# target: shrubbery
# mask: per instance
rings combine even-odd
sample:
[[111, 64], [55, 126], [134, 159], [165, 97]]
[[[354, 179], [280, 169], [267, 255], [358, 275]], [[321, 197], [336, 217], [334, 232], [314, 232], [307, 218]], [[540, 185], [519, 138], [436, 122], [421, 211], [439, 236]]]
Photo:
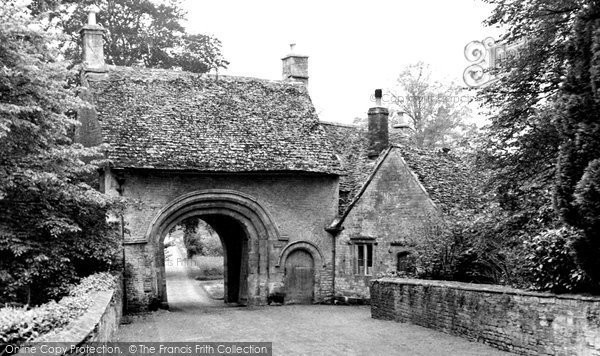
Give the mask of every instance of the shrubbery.
[[[23, 343], [33, 341], [39, 336], [66, 325], [72, 320], [82, 315], [92, 303], [92, 292], [115, 288], [117, 280], [115, 276], [105, 273], [98, 273], [82, 279], [80, 283], [71, 289], [68, 296], [64, 297], [58, 302], [52, 301], [31, 309], [8, 307], [0, 308], [0, 345], [19, 345]], [[0, 347], [0, 354], [3, 354], [3, 347]]]
[[584, 283], [587, 282], [585, 273], [577, 264], [575, 258], [575, 253], [571, 242], [577, 240], [581, 237], [581, 232], [572, 228], [566, 227], [561, 227], [563, 228], [547, 230], [535, 236], [530, 240], [525, 242], [523, 246], [527, 253], [527, 264], [525, 267], [530, 275], [530, 279], [533, 289], [546, 290], [558, 293], [571, 292], [576, 292], [582, 289]]
[[188, 258], [191, 258], [195, 256], [223, 256], [223, 248], [218, 234], [213, 230], [211, 226], [199, 218], [194, 217], [184, 220], [182, 224], [183, 228], [183, 239], [186, 249]]
[[44, 30], [47, 17], [32, 15], [23, 1], [3, 1], [0, 10], [0, 61], [2, 68], [0, 91], [0, 304], [38, 305], [63, 296], [68, 292], [68, 286], [85, 276], [115, 267], [120, 238], [117, 222], [107, 222], [107, 216], [118, 216], [121, 207], [117, 199], [98, 192], [98, 165], [109, 163], [92, 160], [103, 156], [104, 147], [88, 148], [73, 142], [73, 133], [77, 127], [76, 112], [85, 104], [77, 97], [77, 91], [73, 84], [77, 82], [78, 74], [64, 59], [56, 45], [59, 38]]

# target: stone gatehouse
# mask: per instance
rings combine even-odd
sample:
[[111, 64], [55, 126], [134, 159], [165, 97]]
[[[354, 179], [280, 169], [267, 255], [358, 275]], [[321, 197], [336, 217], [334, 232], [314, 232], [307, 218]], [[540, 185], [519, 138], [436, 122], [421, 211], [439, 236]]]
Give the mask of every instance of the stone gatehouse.
[[[170, 229], [188, 217], [200, 217], [218, 233], [225, 249], [225, 301], [251, 305], [265, 304], [270, 294], [284, 295], [285, 303], [319, 302], [339, 295], [355, 295], [368, 298], [367, 282], [379, 273], [411, 264], [399, 262], [435, 223], [447, 193], [444, 186], [435, 183], [436, 170], [420, 170], [421, 159], [410, 160], [403, 148], [389, 139], [387, 109], [377, 106], [369, 111], [369, 130], [320, 122], [308, 94], [308, 57], [293, 53], [283, 58], [283, 81], [271, 81], [252, 78], [200, 75], [182, 71], [106, 66], [103, 54], [103, 28], [91, 22], [82, 29], [83, 47], [82, 97], [92, 105], [79, 111], [80, 126], [75, 139], [87, 146], [107, 144], [105, 152], [108, 163], [101, 170], [101, 191], [126, 199], [127, 207], [122, 217], [127, 309], [133, 311], [167, 305], [163, 240]], [[428, 158], [448, 163], [447, 157], [433, 156]], [[453, 168], [444, 173], [444, 183], [451, 177]]]

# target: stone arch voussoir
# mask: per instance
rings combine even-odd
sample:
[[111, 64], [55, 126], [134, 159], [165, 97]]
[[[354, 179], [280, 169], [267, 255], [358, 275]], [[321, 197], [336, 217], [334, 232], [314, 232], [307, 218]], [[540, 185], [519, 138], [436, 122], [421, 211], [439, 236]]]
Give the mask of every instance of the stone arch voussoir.
[[301, 249], [306, 251], [311, 254], [315, 262], [315, 266], [325, 267], [324, 259], [319, 249], [316, 245], [311, 242], [307, 241], [296, 241], [287, 245], [280, 253], [276, 267], [279, 267], [285, 265], [285, 262], [290, 253], [296, 250]]
[[253, 277], [247, 281], [252, 287], [247, 297], [252, 298], [251, 303], [266, 303], [266, 290], [263, 286], [268, 283], [268, 274], [264, 272], [268, 269], [268, 244], [259, 242], [259, 240], [279, 240], [280, 234], [270, 215], [255, 198], [249, 195], [232, 190], [211, 189], [191, 192], [180, 196], [171, 201], [157, 213], [148, 228], [144, 239], [152, 245], [155, 252], [155, 260], [154, 264], [158, 272], [156, 276], [156, 297], [162, 305], [167, 306], [166, 283], [164, 261], [164, 255], [161, 251], [162, 240], [170, 229], [186, 218], [196, 216], [218, 215], [231, 217], [239, 222], [246, 231], [247, 237], [250, 241], [249, 251], [254, 251], [255, 255], [247, 257], [254, 261], [252, 267], [249, 267], [248, 275]]
[[279, 239], [279, 232], [270, 215], [252, 196], [232, 190], [220, 190], [214, 189], [191, 192], [183, 195], [173, 200], [158, 212], [146, 232], [146, 241], [157, 243], [163, 236], [165, 231], [188, 217], [200, 215], [215, 214], [226, 215], [236, 219], [255, 230], [258, 239], [275, 240]]

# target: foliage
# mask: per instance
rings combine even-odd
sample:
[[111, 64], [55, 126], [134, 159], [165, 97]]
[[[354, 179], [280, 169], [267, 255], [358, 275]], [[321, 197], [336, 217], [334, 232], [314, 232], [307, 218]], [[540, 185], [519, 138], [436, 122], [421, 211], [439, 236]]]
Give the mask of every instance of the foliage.
[[93, 4], [99, 7], [98, 22], [108, 30], [106, 38], [107, 42], [105, 53], [109, 64], [128, 66], [140, 65], [153, 68], [181, 68], [187, 71], [202, 73], [227, 67], [228, 63], [223, 57], [221, 51], [221, 43], [217, 38], [202, 34], [187, 34], [181, 23], [185, 18], [185, 14], [181, 7], [181, 1], [171, 0], [160, 1], [142, 0], [76, 0], [37, 0], [31, 5], [34, 10], [50, 10], [51, 25], [59, 28], [65, 33], [70, 35], [70, 39], [64, 45], [67, 58], [79, 61], [79, 30], [85, 23], [89, 6]]
[[[588, 215], [598, 200], [594, 193], [594, 184], [581, 183], [581, 187], [585, 186], [592, 188], [586, 198], [576, 193], [585, 171], [592, 161], [600, 157], [600, 129], [598, 125], [597, 82], [598, 33], [600, 25], [600, 8], [598, 2], [582, 0], [531, 0], [523, 1], [486, 0], [496, 6], [487, 23], [505, 28], [506, 32], [500, 41], [517, 46], [518, 55], [503, 60], [492, 72], [498, 79], [479, 91], [484, 103], [492, 110], [491, 123], [487, 129], [487, 137], [478, 157], [481, 169], [490, 171], [488, 191], [494, 194], [501, 215], [510, 219], [514, 213], [527, 217], [539, 210], [549, 210], [548, 193], [553, 191], [556, 214], [549, 214], [547, 220], [531, 225], [526, 219], [521, 239], [529, 242], [538, 241], [543, 235], [547, 240], [563, 222], [583, 230], [583, 234], [561, 234], [572, 240], [568, 243], [577, 251], [577, 259], [589, 277], [594, 277], [595, 282], [582, 277], [588, 291], [598, 290], [600, 264], [596, 257], [600, 251], [600, 240], [597, 235], [599, 230], [588, 225]], [[545, 268], [548, 280], [567, 282], [562, 271]], [[566, 283], [563, 289], [569, 289], [573, 286]], [[553, 285], [552, 289], [559, 290], [561, 286]], [[540, 285], [538, 277], [533, 284]]]
[[529, 279], [532, 283], [532, 287], [536, 289], [549, 290], [556, 293], [573, 292], [580, 291], [585, 282], [585, 274], [576, 263], [572, 243], [580, 237], [581, 232], [569, 227], [564, 227], [557, 229], [553, 229], [547, 230], [535, 236], [530, 240], [524, 242], [523, 247], [527, 252], [526, 261], [526, 267], [531, 275]]
[[571, 36], [566, 44], [568, 50], [566, 58], [566, 75], [557, 97], [555, 119], [561, 138], [561, 144], [558, 158], [555, 195], [556, 206], [564, 221], [584, 231], [584, 235], [577, 239], [576, 247], [579, 263], [594, 280], [594, 287], [600, 291], [600, 262], [598, 258], [600, 251], [600, 225], [598, 216], [600, 200], [599, 188], [600, 182], [600, 95], [597, 88], [600, 83], [600, 6], [598, 2], [591, 1], [577, 12]]
[[195, 280], [200, 280], [223, 279], [224, 275], [224, 261], [222, 256], [194, 256], [192, 266], [193, 267], [192, 272]]
[[113, 258], [118, 247], [117, 232], [113, 224], [107, 223], [107, 215], [116, 211], [118, 204], [94, 189], [90, 182], [97, 179], [97, 165], [87, 163], [100, 152], [72, 143], [70, 135], [77, 123], [73, 114], [82, 103], [70, 88], [69, 82], [76, 73], [67, 70], [52, 44], [54, 39], [43, 32], [38, 20], [15, 1], [3, 1], [0, 17], [0, 61], [2, 73], [0, 77], [0, 303], [13, 302], [38, 304], [66, 293], [68, 285], [86, 275], [109, 268], [115, 264]]
[[69, 296], [79, 296], [91, 293], [97, 291], [103, 291], [110, 290], [115, 288], [118, 281], [117, 277], [109, 273], [105, 272], [100, 272], [95, 274], [88, 276], [84, 278], [76, 285], [71, 288], [70, 287]]
[[445, 223], [439, 227], [439, 231], [433, 234], [425, 234], [424, 243], [417, 248], [418, 263], [419, 267], [417, 271], [419, 277], [446, 280], [451, 280], [474, 283], [516, 284], [515, 277], [517, 268], [513, 264], [517, 258], [516, 249], [510, 248], [517, 243], [515, 239], [500, 235], [495, 228], [499, 219], [485, 211], [479, 214], [470, 214], [458, 213], [450, 217], [446, 217]]
[[198, 217], [191, 217], [182, 222], [184, 233], [183, 238], [187, 253], [187, 257], [191, 258], [195, 256], [223, 256], [223, 248], [219, 237], [212, 227]]
[[469, 115], [470, 111], [465, 101], [460, 101], [468, 97], [462, 95], [462, 90], [455, 83], [445, 84], [433, 80], [429, 66], [421, 61], [405, 68], [398, 77], [396, 88], [391, 91], [392, 103], [391, 109], [403, 114], [410, 120], [409, 124], [413, 128], [412, 141], [418, 148], [429, 147], [447, 147], [456, 146], [471, 127], [464, 122], [465, 117]]
[[556, 127], [552, 123], [552, 107], [564, 70], [563, 65], [566, 51], [564, 43], [572, 27], [572, 17], [577, 1], [532, 0], [524, 1], [487, 0], [496, 7], [486, 24], [507, 27], [507, 33], [501, 38], [501, 42], [513, 44], [523, 44], [518, 49], [519, 55], [504, 60], [493, 72], [499, 79], [478, 92], [484, 104], [492, 111], [484, 147], [480, 153], [479, 160], [483, 167], [492, 170], [491, 188], [503, 189], [506, 195], [527, 197], [531, 187], [550, 186], [554, 178], [556, 159], [560, 139]]
[[115, 277], [107, 273], [100, 273], [83, 278], [80, 284], [71, 289], [69, 296], [64, 297], [58, 302], [52, 301], [31, 309], [8, 307], [0, 308], [0, 345], [0, 354], [4, 353], [3, 347], [7, 345], [19, 345], [25, 342], [33, 341], [40, 336], [64, 326], [84, 313], [92, 302], [91, 293], [97, 291], [114, 289], [116, 281]]

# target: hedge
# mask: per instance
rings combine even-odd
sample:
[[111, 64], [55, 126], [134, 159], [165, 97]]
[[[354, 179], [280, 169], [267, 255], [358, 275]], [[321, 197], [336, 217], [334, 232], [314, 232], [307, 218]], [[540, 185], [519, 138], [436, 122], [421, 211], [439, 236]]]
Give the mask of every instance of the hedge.
[[17, 346], [24, 343], [33, 341], [38, 337], [51, 331], [66, 325], [71, 321], [84, 314], [87, 309], [91, 304], [93, 292], [112, 289], [116, 286], [117, 278], [111, 274], [103, 272], [83, 278], [80, 283], [71, 289], [69, 295], [64, 297], [58, 302], [52, 301], [30, 309], [10, 307], [0, 308], [0, 346], [0, 355], [4, 353], [4, 348], [8, 345]]

